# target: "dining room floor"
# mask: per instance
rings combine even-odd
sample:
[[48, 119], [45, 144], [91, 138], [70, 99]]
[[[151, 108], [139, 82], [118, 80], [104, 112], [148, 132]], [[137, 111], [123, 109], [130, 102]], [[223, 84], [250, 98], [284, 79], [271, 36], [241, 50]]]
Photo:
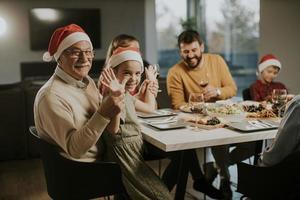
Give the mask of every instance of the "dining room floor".
[[[4, 161], [0, 161], [0, 200], [49, 200], [46, 189], [46, 185], [43, 172], [42, 163], [40, 159], [32, 159], [30, 160], [20, 160]], [[185, 200], [195, 200], [204, 199], [203, 194], [192, 189], [192, 180], [190, 176], [187, 185], [187, 191], [185, 196]], [[159, 163], [156, 159], [156, 161], [148, 161], [148, 163], [158, 174], [159, 170]], [[169, 161], [168, 159], [161, 159], [161, 172], [166, 167]], [[241, 195], [235, 192], [233, 194], [233, 199], [235, 200], [239, 199]], [[234, 174], [235, 169], [231, 169], [231, 171], [233, 178], [236, 177], [236, 173]], [[218, 180], [216, 180], [214, 184], [218, 184]], [[172, 193], [174, 196], [174, 189]], [[235, 191], [234, 187], [231, 188]], [[208, 196], [206, 199], [209, 200]]]

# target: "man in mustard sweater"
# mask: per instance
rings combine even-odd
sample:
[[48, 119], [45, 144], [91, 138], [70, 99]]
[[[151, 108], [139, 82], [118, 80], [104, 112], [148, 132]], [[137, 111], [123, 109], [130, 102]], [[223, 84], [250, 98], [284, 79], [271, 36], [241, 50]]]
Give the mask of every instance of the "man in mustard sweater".
[[[227, 99], [236, 95], [237, 91], [237, 87], [224, 60], [221, 56], [212, 54], [204, 53], [204, 44], [197, 32], [192, 30], [188, 30], [181, 33], [178, 38], [178, 44], [179, 50], [182, 60], [171, 68], [168, 73], [167, 82], [168, 95], [170, 96], [173, 109], [178, 109], [183, 105], [188, 104], [189, 95], [192, 93], [203, 93], [206, 102], [214, 102], [217, 100]], [[232, 195], [230, 187], [230, 176], [228, 170], [227, 158], [229, 157], [224, 155], [229, 154], [229, 147], [227, 144], [222, 146], [212, 147], [212, 152], [216, 162], [216, 166], [218, 167], [221, 178], [221, 184], [220, 188], [224, 193], [224, 195], [230, 199]]]
[[74, 24], [56, 29], [51, 38], [48, 50], [43, 57], [44, 61], [50, 61], [54, 58], [57, 62], [57, 66], [53, 75], [38, 92], [34, 104], [34, 115], [35, 123], [39, 136], [50, 143], [57, 145], [61, 154], [69, 159], [87, 162], [93, 162], [100, 159], [103, 152], [103, 146], [101, 140], [101, 136], [106, 127], [114, 116], [120, 113], [124, 98], [124, 93], [120, 92], [119, 94], [111, 95], [107, 95], [101, 102], [101, 97], [97, 88], [93, 80], [88, 75], [94, 56], [93, 47], [89, 37], [82, 28]]

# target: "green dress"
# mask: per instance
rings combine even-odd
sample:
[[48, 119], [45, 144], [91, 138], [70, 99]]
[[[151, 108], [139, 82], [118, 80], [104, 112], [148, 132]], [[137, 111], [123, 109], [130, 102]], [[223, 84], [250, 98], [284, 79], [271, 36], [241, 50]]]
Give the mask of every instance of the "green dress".
[[130, 95], [131, 94], [126, 93], [125, 98], [125, 108], [122, 113], [119, 133], [116, 134], [112, 134], [107, 131], [103, 132], [103, 137], [106, 147], [106, 156], [107, 160], [116, 162], [120, 165], [122, 173], [123, 183], [129, 196], [133, 200], [167, 200], [172, 198], [168, 190], [159, 177], [145, 162], [142, 155], [144, 149], [142, 136], [135, 110], [134, 104], [135, 98]]

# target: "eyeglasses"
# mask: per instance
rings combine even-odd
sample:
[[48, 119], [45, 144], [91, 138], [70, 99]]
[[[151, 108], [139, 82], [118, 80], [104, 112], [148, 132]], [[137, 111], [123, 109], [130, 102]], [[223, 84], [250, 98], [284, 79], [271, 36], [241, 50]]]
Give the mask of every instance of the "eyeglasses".
[[78, 49], [69, 49], [64, 51], [71, 57], [74, 58], [78, 58], [84, 54], [87, 58], [93, 58], [95, 55], [95, 51], [89, 50], [85, 50], [85, 51]]

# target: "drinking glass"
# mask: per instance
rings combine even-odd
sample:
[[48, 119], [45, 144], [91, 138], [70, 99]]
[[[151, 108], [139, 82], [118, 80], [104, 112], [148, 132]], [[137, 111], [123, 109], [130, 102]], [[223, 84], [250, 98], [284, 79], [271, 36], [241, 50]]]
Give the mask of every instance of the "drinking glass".
[[287, 90], [285, 89], [274, 89], [272, 93], [272, 100], [273, 104], [285, 104], [287, 100]]
[[159, 76], [160, 68], [159, 64], [152, 64], [152, 65], [157, 73], [157, 79]]
[[283, 114], [282, 112], [284, 108], [287, 101], [287, 90], [285, 89], [274, 89], [272, 92], [272, 96], [273, 110], [275, 110], [275, 113], [276, 111], [279, 117]]
[[209, 78], [207, 72], [201, 80], [200, 79], [199, 85], [203, 88], [205, 88], [209, 83]]
[[[205, 101], [204, 102], [204, 97], [203, 93], [191, 93], [189, 96], [189, 105], [191, 109], [192, 112], [194, 112], [195, 117], [194, 119], [196, 124], [198, 124], [199, 118], [199, 114], [202, 113], [203, 109], [204, 109], [204, 105]], [[198, 126], [195, 127], [198, 129]]]

